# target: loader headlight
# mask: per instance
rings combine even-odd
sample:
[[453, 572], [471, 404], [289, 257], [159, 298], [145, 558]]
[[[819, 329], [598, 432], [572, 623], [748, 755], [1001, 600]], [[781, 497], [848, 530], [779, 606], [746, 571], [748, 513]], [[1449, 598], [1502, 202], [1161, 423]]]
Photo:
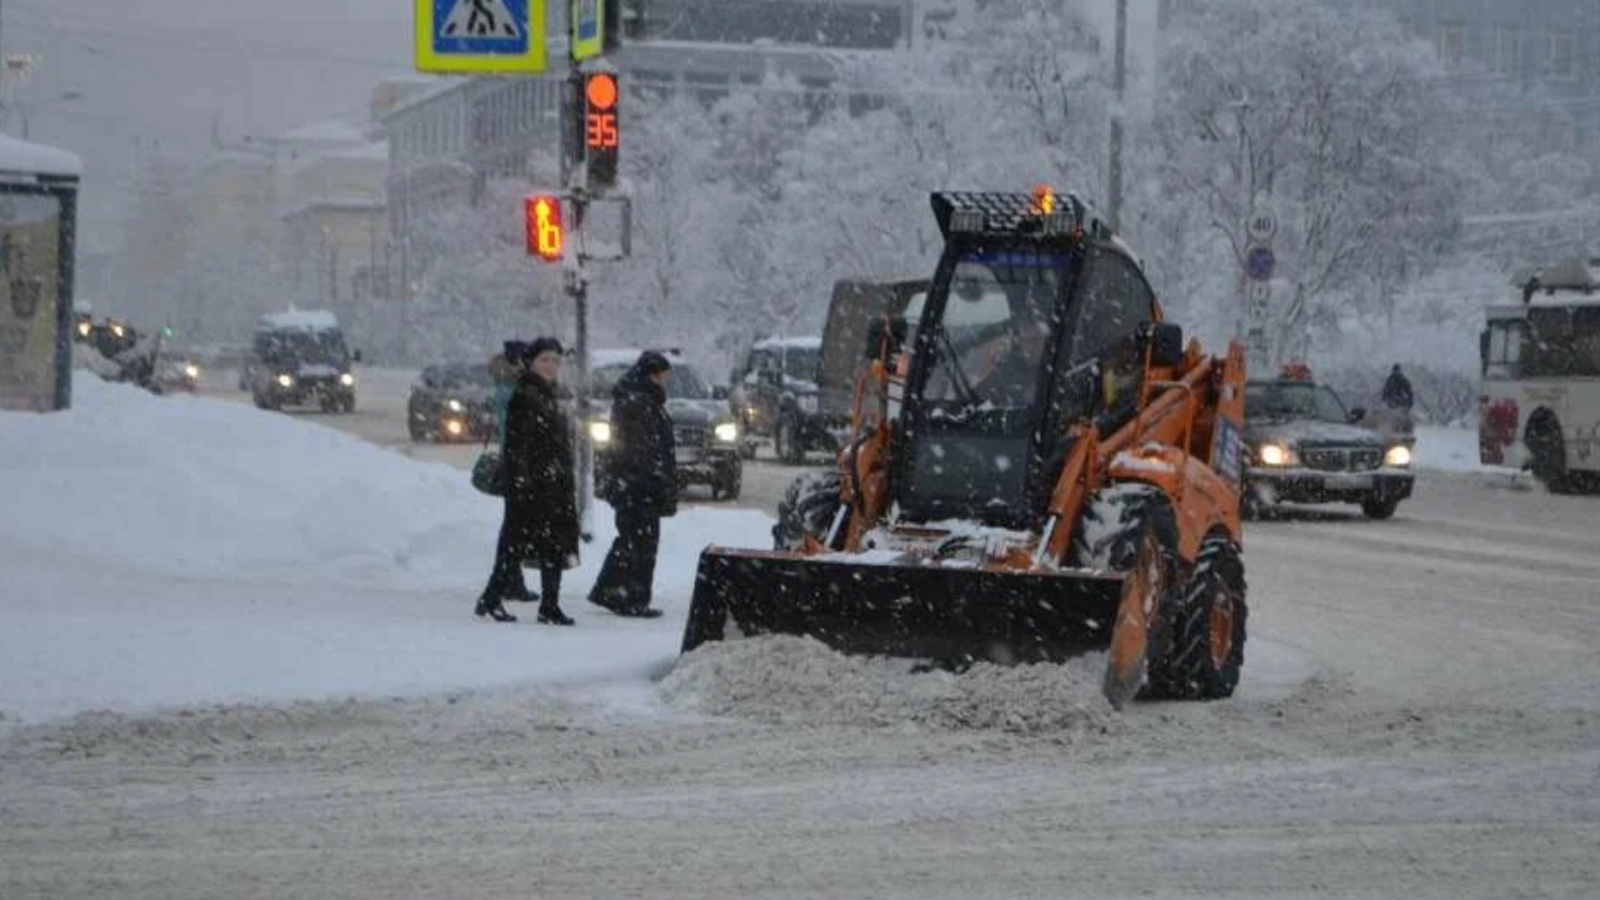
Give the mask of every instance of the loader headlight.
[[294, 378], [288, 374], [281, 374], [277, 376], [276, 381], [278, 385], [284, 388], [289, 388], [293, 386], [294, 382]]
[[446, 405], [451, 412], [461, 413], [465, 411], [465, 406], [461, 401], [454, 399], [449, 399]]
[[592, 441], [596, 444], [606, 444], [610, 442], [612, 437], [612, 428], [609, 422], [601, 421], [594, 421], [589, 424], [589, 435]]
[[1257, 450], [1257, 459], [1265, 466], [1287, 466], [1293, 463], [1293, 453], [1286, 445], [1277, 443], [1267, 443], [1261, 445]]
[[1410, 449], [1404, 445], [1396, 445], [1389, 448], [1384, 457], [1385, 465], [1395, 467], [1405, 467], [1410, 465], [1413, 457]]
[[352, 373], [345, 372], [341, 374], [339, 379], [341, 384], [346, 387], [353, 387], [355, 384], [355, 378]]
[[733, 422], [718, 424], [713, 431], [718, 441], [726, 443], [732, 443], [737, 441], [739, 437], [739, 433], [738, 426]]

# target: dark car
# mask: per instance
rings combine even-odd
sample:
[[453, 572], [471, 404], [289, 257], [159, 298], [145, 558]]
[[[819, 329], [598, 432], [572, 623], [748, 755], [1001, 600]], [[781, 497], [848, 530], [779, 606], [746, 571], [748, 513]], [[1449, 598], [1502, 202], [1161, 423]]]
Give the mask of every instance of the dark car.
[[453, 363], [425, 367], [412, 387], [408, 403], [408, 429], [412, 441], [482, 441], [494, 436], [497, 416], [493, 406], [493, 381], [487, 364]]
[[326, 412], [353, 412], [356, 404], [356, 379], [351, 367], [361, 357], [348, 349], [336, 316], [326, 311], [294, 311], [264, 317], [257, 329], [241, 380], [259, 408], [274, 410], [293, 405], [316, 405]]
[[813, 450], [837, 451], [841, 432], [849, 421], [822, 416], [819, 404], [820, 396], [817, 380], [822, 344], [821, 337], [769, 338], [754, 344], [731, 378], [730, 405], [743, 430], [745, 455], [753, 457], [756, 437], [771, 438], [778, 458], [792, 464], [802, 463], [806, 452]]
[[1267, 514], [1277, 503], [1357, 503], [1368, 517], [1382, 520], [1392, 516], [1399, 503], [1412, 495], [1414, 481], [1409, 440], [1364, 425], [1365, 409], [1348, 410], [1333, 390], [1306, 377], [1288, 377], [1275, 380], [1252, 381], [1247, 384], [1245, 434], [1248, 456], [1245, 480], [1244, 508], [1247, 516]]
[[[696, 483], [710, 486], [714, 499], [737, 499], [742, 487], [741, 430], [729, 412], [725, 393], [709, 386], [694, 367], [675, 354], [667, 354], [672, 363], [666, 386], [667, 410], [674, 424], [676, 448], [676, 471], [680, 489]], [[592, 355], [588, 394], [594, 409], [586, 431], [595, 450], [596, 469], [603, 472], [610, 463], [608, 450], [613, 436], [609, 418], [614, 386], [637, 360], [640, 350], [599, 350]]]

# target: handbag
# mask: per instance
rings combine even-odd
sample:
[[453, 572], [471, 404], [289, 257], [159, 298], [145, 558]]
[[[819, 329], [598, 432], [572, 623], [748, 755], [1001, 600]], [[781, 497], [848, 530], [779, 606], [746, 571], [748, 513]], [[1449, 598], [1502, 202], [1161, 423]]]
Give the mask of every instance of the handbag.
[[504, 483], [501, 454], [498, 450], [486, 449], [476, 460], [471, 473], [471, 482], [474, 488], [487, 495], [497, 497], [504, 496]]

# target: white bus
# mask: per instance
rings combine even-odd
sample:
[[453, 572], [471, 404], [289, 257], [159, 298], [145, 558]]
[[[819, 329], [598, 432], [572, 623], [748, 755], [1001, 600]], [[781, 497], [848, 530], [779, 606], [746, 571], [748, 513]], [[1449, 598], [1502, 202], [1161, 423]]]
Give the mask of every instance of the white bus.
[[1561, 263], [1523, 278], [1521, 301], [1494, 305], [1487, 310], [1487, 326], [1481, 337], [1482, 383], [1479, 400], [1480, 456], [1484, 463], [1529, 469], [1554, 492], [1569, 493], [1600, 490], [1600, 260]]

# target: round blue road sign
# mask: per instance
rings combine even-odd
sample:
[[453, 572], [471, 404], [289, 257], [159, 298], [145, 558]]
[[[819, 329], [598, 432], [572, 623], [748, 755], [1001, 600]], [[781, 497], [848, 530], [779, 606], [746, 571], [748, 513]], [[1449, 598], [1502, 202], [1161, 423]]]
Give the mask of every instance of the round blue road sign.
[[1247, 276], [1251, 279], [1258, 281], [1266, 281], [1271, 279], [1275, 269], [1275, 256], [1270, 247], [1257, 245], [1250, 248], [1247, 252], [1245, 260], [1245, 268]]

